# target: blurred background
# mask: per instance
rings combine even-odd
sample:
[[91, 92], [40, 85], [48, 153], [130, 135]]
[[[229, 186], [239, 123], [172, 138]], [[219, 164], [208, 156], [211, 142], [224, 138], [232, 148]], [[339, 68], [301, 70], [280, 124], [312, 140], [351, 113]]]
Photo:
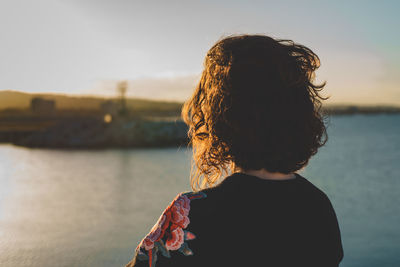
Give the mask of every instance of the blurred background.
[[207, 50], [218, 40], [232, 34], [257, 33], [295, 41], [311, 48], [321, 58], [321, 67], [317, 74], [316, 81], [328, 81], [323, 95], [330, 96], [322, 108], [327, 117], [329, 140], [301, 174], [327, 193], [336, 211], [341, 229], [345, 255], [341, 267], [400, 266], [400, 164], [400, 37], [398, 33], [400, 5], [398, 1], [216, 1], [40, 0], [36, 1], [0, 0], [0, 266], [122, 266], [129, 261], [138, 242], [150, 229], [162, 211], [179, 192], [190, 190], [191, 149], [186, 148], [186, 127], [179, 117], [182, 104], [192, 93], [201, 73], [203, 60]]

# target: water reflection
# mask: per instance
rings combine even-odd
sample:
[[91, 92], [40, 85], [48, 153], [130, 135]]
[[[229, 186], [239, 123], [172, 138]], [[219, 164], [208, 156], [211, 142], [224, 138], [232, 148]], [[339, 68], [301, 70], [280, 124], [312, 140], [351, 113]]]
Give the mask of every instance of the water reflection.
[[100, 266], [118, 266], [126, 262], [140, 237], [154, 221], [155, 217], [174, 196], [176, 192], [188, 190], [189, 184], [186, 175], [189, 171], [189, 155], [183, 151], [172, 149], [84, 151], [32, 150], [8, 146], [0, 146], [1, 170], [1, 221], [0, 266], [69, 266], [73, 265], [90, 266], [101, 263]]

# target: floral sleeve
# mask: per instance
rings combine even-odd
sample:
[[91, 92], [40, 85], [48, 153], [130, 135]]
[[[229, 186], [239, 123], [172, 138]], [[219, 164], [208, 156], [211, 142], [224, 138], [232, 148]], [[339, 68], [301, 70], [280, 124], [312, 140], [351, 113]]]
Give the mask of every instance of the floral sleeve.
[[134, 259], [125, 267], [141, 266], [145, 266], [143, 263], [150, 267], [156, 266], [157, 258], [160, 255], [169, 258], [171, 257], [170, 251], [178, 251], [184, 255], [189, 256], [193, 255], [193, 251], [189, 248], [187, 240], [188, 241], [195, 239], [195, 234], [185, 230], [190, 222], [189, 218], [190, 204], [192, 200], [197, 199], [205, 198], [206, 194], [202, 192], [190, 192], [179, 194], [164, 211], [156, 223], [151, 230], [139, 244], [136, 249]]

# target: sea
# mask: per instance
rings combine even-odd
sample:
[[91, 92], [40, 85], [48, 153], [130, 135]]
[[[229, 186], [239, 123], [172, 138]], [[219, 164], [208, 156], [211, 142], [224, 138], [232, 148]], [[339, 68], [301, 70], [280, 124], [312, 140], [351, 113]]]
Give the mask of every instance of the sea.
[[[132, 257], [139, 241], [151, 228], [163, 210], [179, 192], [190, 190], [189, 174], [191, 166], [191, 150], [185, 147], [140, 149], [74, 150], [29, 149], [2, 143], [0, 147], [0, 267], [59, 266], [124, 266]], [[392, 114], [374, 115], [352, 115], [332, 116], [327, 120], [329, 141], [300, 173], [329, 196], [338, 217], [344, 250], [344, 258], [340, 266], [347, 267], [391, 267], [400, 266], [400, 115]]]

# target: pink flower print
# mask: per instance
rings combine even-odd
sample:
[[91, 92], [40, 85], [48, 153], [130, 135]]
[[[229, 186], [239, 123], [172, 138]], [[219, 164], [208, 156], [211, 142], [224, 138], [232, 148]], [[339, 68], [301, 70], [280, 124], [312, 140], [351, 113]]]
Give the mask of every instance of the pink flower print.
[[188, 231], [184, 231], [185, 235], [185, 238], [184, 239], [188, 241], [193, 240], [197, 237], [192, 233]]
[[188, 216], [190, 209], [190, 201], [188, 197], [184, 195], [178, 197], [169, 208], [169, 210], [168, 210], [171, 214], [171, 221], [172, 223], [177, 225], [181, 228], [186, 228], [190, 222]]
[[205, 198], [206, 194], [202, 192], [190, 192], [179, 194], [164, 211], [149, 233], [141, 242], [136, 249], [137, 259], [142, 260], [149, 260], [149, 266], [154, 266], [157, 260], [157, 252], [161, 252], [166, 257], [170, 257], [170, 251], [177, 250], [186, 256], [194, 255], [188, 246], [187, 242], [196, 238], [196, 236], [192, 233], [182, 229], [186, 229], [190, 222], [189, 218], [190, 204], [191, 200]]
[[166, 240], [165, 247], [169, 250], [177, 250], [180, 248], [184, 241], [184, 232], [181, 228], [177, 228], [171, 232], [171, 234], [170, 238]]
[[164, 214], [162, 214], [157, 222], [153, 227], [148, 235], [144, 238], [140, 247], [144, 247], [146, 251], [147, 250], [150, 250], [154, 248], [154, 242], [158, 241], [161, 237], [161, 233], [163, 232], [163, 227], [165, 224], [167, 216]]

